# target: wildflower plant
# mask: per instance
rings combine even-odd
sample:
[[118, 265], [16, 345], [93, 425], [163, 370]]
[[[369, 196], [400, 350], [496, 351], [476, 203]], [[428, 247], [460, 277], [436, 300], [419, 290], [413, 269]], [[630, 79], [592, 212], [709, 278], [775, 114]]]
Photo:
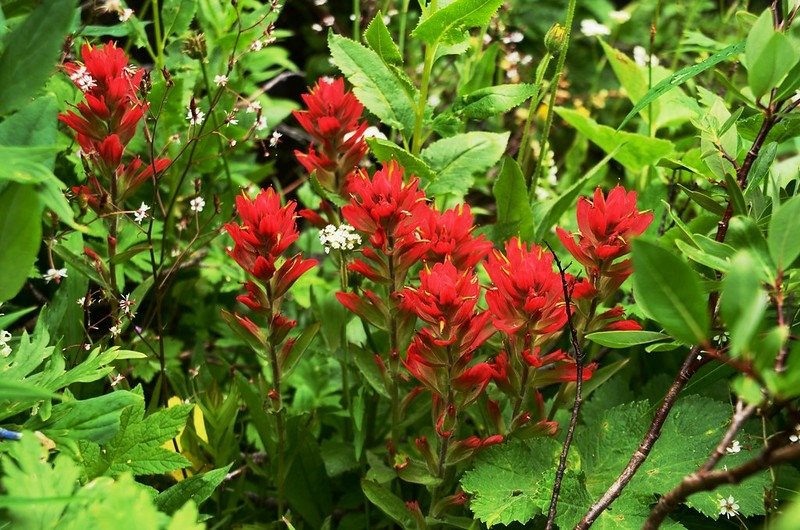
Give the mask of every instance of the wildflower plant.
[[748, 5], [566, 3], [484, 0], [291, 3], [274, 0], [151, 0], [14, 2], [0, 10], [0, 302], [0, 522], [14, 528], [94, 528], [129, 519], [146, 528], [494, 528], [635, 528], [727, 526], [793, 528], [800, 454], [798, 315], [797, 91], [800, 85], [796, 2], [775, 2], [760, 13]]

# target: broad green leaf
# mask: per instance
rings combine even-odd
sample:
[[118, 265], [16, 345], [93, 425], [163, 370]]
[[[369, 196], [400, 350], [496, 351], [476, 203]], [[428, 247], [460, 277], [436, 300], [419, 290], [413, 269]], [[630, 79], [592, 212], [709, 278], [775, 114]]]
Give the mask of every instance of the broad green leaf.
[[761, 287], [760, 275], [755, 261], [747, 251], [740, 251], [733, 259], [728, 273], [723, 280], [720, 299], [720, 313], [728, 328], [731, 339], [731, 352], [734, 357], [748, 351], [750, 344], [761, 325], [763, 316], [768, 304], [768, 297]]
[[166, 39], [172, 36], [179, 37], [188, 30], [197, 8], [198, 2], [195, 0], [164, 0], [161, 11], [161, 16], [163, 23], [163, 38]]
[[[764, 144], [775, 142], [779, 144], [795, 138], [800, 134], [800, 115], [795, 113], [784, 115], [782, 119], [770, 129]], [[737, 124], [738, 131], [745, 140], [754, 141], [763, 123], [764, 115], [759, 113], [739, 121]]]
[[462, 475], [461, 484], [464, 491], [471, 495], [470, 508], [477, 518], [491, 527], [496, 524], [508, 525], [513, 522], [527, 523], [535, 516], [546, 511], [548, 507], [561, 445], [552, 438], [535, 438], [525, 441], [513, 439], [505, 443], [488, 448], [477, 456], [474, 467]]
[[770, 221], [768, 239], [770, 254], [773, 260], [782, 271], [788, 269], [800, 254], [800, 216], [800, 196], [795, 196], [784, 203], [773, 214]]
[[745, 47], [745, 42], [743, 41], [732, 45], [700, 62], [682, 69], [661, 81], [654, 86], [646, 93], [626, 116], [619, 125], [618, 129], [620, 129], [634, 116], [662, 95], [692, 78], [724, 61], [741, 53]]
[[0, 58], [0, 114], [4, 114], [25, 104], [31, 97], [37, 93], [56, 69], [56, 65], [63, 42], [72, 25], [75, 12], [76, 0], [52, 0], [40, 3], [37, 8], [5, 38], [6, 45]]
[[673, 144], [669, 141], [617, 130], [607, 126], [599, 124], [589, 117], [575, 110], [559, 107], [554, 110], [559, 116], [607, 153], [617, 150], [614, 158], [629, 170], [637, 172], [649, 166], [654, 165], [663, 158], [671, 154], [674, 150]]
[[35, 189], [31, 186], [13, 183], [0, 192], [0, 260], [0, 301], [8, 300], [14, 297], [23, 287], [36, 259], [42, 239], [41, 217], [42, 207]]
[[417, 527], [411, 514], [403, 501], [388, 489], [376, 482], [365, 478], [361, 480], [361, 486], [362, 490], [371, 503], [376, 506], [405, 530], [411, 530]]
[[546, 212], [537, 226], [532, 240], [539, 241], [543, 240], [548, 231], [552, 229], [559, 221], [564, 213], [568, 211], [575, 203], [578, 196], [586, 187], [593, 186], [599, 183], [605, 173], [601, 171], [616, 153], [619, 148], [615, 148], [587, 172], [584, 176], [570, 186], [547, 208]]
[[686, 344], [696, 344], [704, 342], [707, 338], [709, 323], [705, 297], [697, 274], [682, 260], [672, 252], [648, 241], [638, 239], [633, 242], [633, 286], [636, 300], [645, 313], [661, 324], [669, 334]]
[[768, 174], [776, 157], [778, 148], [777, 142], [770, 142], [761, 149], [749, 172], [747, 186], [744, 193], [746, 197], [749, 197], [751, 192], [759, 188], [761, 183]]
[[413, 175], [417, 176], [424, 182], [431, 182], [436, 176], [426, 162], [415, 156], [393, 142], [377, 138], [368, 138], [367, 142], [370, 148], [371, 153], [380, 161], [385, 163], [391, 160], [396, 160], [405, 170], [407, 175]]
[[383, 20], [383, 16], [380, 9], [371, 21], [364, 34], [365, 39], [369, 45], [386, 64], [395, 65], [402, 65], [403, 59], [400, 52]]
[[436, 176], [434, 180], [427, 186], [426, 191], [432, 195], [439, 195], [448, 193], [459, 197], [463, 196], [473, 184], [473, 174], [480, 172], [484, 172], [495, 165], [503, 156], [510, 133], [470, 132], [436, 141], [424, 149], [421, 154], [421, 158], [426, 162]]
[[286, 474], [285, 489], [287, 499], [294, 512], [298, 513], [312, 528], [319, 528], [327, 515], [331, 513], [333, 506], [329, 482], [318, 444], [312, 433], [308, 431], [305, 418], [296, 417], [290, 419], [287, 423], [287, 445], [290, 449], [290, 464], [285, 470]]
[[536, 93], [538, 89], [534, 84], [506, 84], [481, 89], [465, 95], [460, 102], [461, 106], [457, 111], [468, 118], [477, 119], [486, 119], [506, 112], [521, 104]]
[[412, 36], [431, 46], [441, 41], [448, 43], [459, 39], [463, 34], [463, 30], [467, 28], [482, 26], [488, 23], [496, 11], [502, 4], [503, 0], [456, 0], [429, 15], [423, 16], [416, 28], [412, 31]]
[[[6, 147], [11, 146], [53, 146], [56, 142], [58, 107], [55, 98], [51, 94], [36, 99], [31, 103], [8, 117], [0, 123], [0, 146]], [[51, 156], [42, 160], [50, 170], [57, 150], [53, 149]]]
[[650, 343], [668, 339], [671, 337], [662, 333], [647, 331], [602, 331], [588, 334], [586, 338], [600, 345], [613, 348], [625, 348], [637, 345]]
[[797, 63], [800, 56], [788, 37], [782, 33], [775, 30], [773, 26], [772, 9], [768, 9], [763, 12], [749, 32], [745, 49], [745, 57], [748, 70], [748, 83], [754, 95], [758, 99], [771, 89], [777, 86], [783, 78]]
[[776, 273], [777, 268], [774, 264], [771, 257], [768, 243], [759, 227], [754, 219], [750, 217], [740, 216], [734, 216], [730, 221], [726, 240], [731, 248], [738, 249], [749, 249], [751, 257], [755, 259], [759, 266], [760, 275], [763, 280], [769, 283], [773, 283]]
[[386, 124], [401, 131], [407, 137], [411, 134], [415, 120], [415, 101], [418, 96], [415, 90], [409, 93], [408, 88], [384, 62], [377, 53], [350, 39], [330, 33], [328, 41], [332, 57], [335, 63], [354, 86], [354, 93], [362, 104], [372, 113]]
[[0, 314], [0, 329], [9, 329], [18, 319], [36, 309], [38, 308], [34, 306], [7, 313]]
[[[2, 484], [5, 496], [28, 501], [9, 506], [7, 514], [3, 519], [10, 520], [12, 528], [22, 528], [32, 530], [46, 530], [60, 528], [59, 522], [61, 514], [71, 497], [78, 482], [79, 472], [78, 468], [70, 458], [62, 454], [57, 456], [51, 465], [48, 461], [48, 451], [32, 432], [24, 432], [21, 440], [9, 445], [7, 452], [0, 459], [3, 471]], [[36, 499], [54, 499], [47, 502], [36, 502]]]
[[195, 505], [200, 506], [224, 480], [232, 464], [228, 466], [192, 476], [185, 479], [158, 494], [154, 501], [159, 510], [170, 514], [174, 513], [188, 501], [192, 501]]
[[512, 236], [518, 236], [524, 241], [530, 241], [533, 235], [533, 214], [528, 200], [527, 190], [524, 177], [518, 163], [512, 158], [506, 157], [503, 162], [502, 168], [492, 190], [497, 208], [497, 218], [494, 228], [494, 241], [504, 241]]
[[58, 399], [58, 395], [46, 389], [26, 381], [15, 381], [4, 378], [0, 380], [0, 400], [17, 401], [29, 401], [33, 402], [44, 399]]

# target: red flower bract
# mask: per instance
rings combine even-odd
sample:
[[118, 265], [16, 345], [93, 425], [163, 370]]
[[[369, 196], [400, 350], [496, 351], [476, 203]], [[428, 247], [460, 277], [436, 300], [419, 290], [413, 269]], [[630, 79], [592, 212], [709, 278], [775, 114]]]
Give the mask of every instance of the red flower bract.
[[579, 199], [577, 207], [578, 235], [558, 228], [557, 235], [570, 253], [594, 275], [605, 265], [630, 252], [630, 244], [631, 238], [642, 234], [653, 220], [653, 212], [638, 212], [636, 204], [636, 192], [628, 192], [620, 186], [616, 186], [605, 198], [600, 188], [596, 188], [592, 202], [583, 196]]
[[[530, 249], [515, 237], [506, 243], [505, 254], [495, 249], [489, 256], [484, 266], [494, 285], [486, 294], [486, 300], [495, 326], [505, 333], [514, 334], [523, 329], [532, 335], [547, 336], [560, 330], [567, 322], [561, 279], [560, 275], [553, 270], [553, 259], [551, 253], [533, 244]], [[568, 281], [573, 281], [572, 277], [568, 277]]]
[[428, 247], [425, 258], [430, 261], [441, 262], [449, 258], [458, 269], [472, 268], [487, 255], [492, 248], [492, 243], [486, 240], [482, 234], [477, 237], [472, 236], [475, 226], [469, 205], [460, 205], [440, 213], [432, 208], [419, 209], [418, 232], [419, 238], [426, 242]]

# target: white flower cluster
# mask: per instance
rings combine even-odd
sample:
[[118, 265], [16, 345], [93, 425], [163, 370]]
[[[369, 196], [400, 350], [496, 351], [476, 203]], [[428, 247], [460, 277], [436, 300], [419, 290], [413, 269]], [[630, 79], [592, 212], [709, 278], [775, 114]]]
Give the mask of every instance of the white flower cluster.
[[60, 282], [61, 279], [68, 277], [67, 269], [65, 268], [57, 269], [51, 268], [42, 276], [46, 283], [53, 281]]
[[331, 249], [338, 250], [353, 250], [356, 245], [360, 245], [362, 241], [361, 236], [355, 232], [355, 228], [347, 224], [343, 224], [338, 227], [329, 224], [319, 232], [319, 239], [327, 255]]
[[70, 79], [81, 89], [81, 91], [85, 92], [97, 86], [95, 79], [89, 74], [85, 66], [81, 65], [77, 70], [70, 75]]
[[644, 67], [651, 63], [653, 67], [654, 66], [658, 66], [660, 62], [654, 54], [649, 56], [645, 48], [641, 46], [635, 46], [633, 50], [633, 58], [637, 65]]
[[740, 442], [737, 440], [733, 440], [730, 445], [726, 448], [726, 453], [729, 454], [736, 454], [740, 452], [742, 448]]
[[800, 443], [800, 424], [799, 424], [795, 426], [793, 434], [789, 436], [789, 439], [791, 443]]
[[11, 333], [5, 330], [0, 330], [0, 357], [8, 357], [12, 352], [12, 350], [8, 343], [12, 337]]
[[580, 22], [580, 29], [581, 33], [588, 37], [601, 36], [607, 36], [611, 34], [610, 29], [606, 26], [593, 19], [585, 19]]
[[740, 507], [732, 495], [727, 498], [723, 498], [719, 499], [720, 515], [724, 515], [728, 518], [734, 517], [738, 515]]

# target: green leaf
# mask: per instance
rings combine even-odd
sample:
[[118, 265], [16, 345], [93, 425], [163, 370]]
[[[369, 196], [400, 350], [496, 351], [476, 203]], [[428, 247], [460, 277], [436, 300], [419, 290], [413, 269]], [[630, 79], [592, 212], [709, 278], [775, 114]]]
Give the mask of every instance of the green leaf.
[[386, 64], [397, 65], [402, 65], [403, 59], [400, 52], [383, 20], [383, 16], [380, 9], [371, 21], [364, 34], [365, 39], [369, 45]]
[[737, 356], [749, 350], [749, 346], [760, 326], [768, 304], [768, 297], [761, 287], [760, 275], [758, 271], [756, 262], [747, 251], [740, 251], [732, 260], [730, 270], [723, 280], [720, 299], [720, 313], [729, 330], [731, 338], [731, 352], [733, 356]]
[[37, 93], [56, 69], [56, 65], [63, 42], [70, 30], [75, 13], [75, 0], [51, 0], [42, 3], [4, 39], [6, 44], [0, 59], [0, 114], [4, 114], [25, 104], [31, 97]]
[[709, 321], [704, 294], [697, 274], [682, 260], [673, 253], [654, 243], [639, 239], [633, 242], [633, 287], [636, 299], [645, 313], [661, 324], [670, 335], [687, 344], [703, 343], [707, 337]]
[[159, 510], [169, 514], [175, 513], [181, 506], [190, 501], [199, 506], [209, 497], [225, 478], [232, 464], [227, 466], [189, 477], [181, 481], [158, 494], [154, 501]]
[[33, 187], [20, 184], [12, 183], [0, 192], [0, 263], [0, 301], [8, 300], [14, 297], [23, 287], [36, 259], [42, 238], [41, 216], [42, 206]]
[[436, 176], [426, 162], [410, 153], [393, 142], [377, 138], [368, 138], [367, 142], [373, 155], [380, 161], [384, 163], [395, 159], [405, 170], [407, 175], [413, 175], [417, 176], [424, 182], [431, 182]]
[[370, 502], [376, 506], [405, 530], [415, 529], [416, 525], [410, 512], [403, 501], [388, 489], [374, 481], [365, 478], [361, 480], [361, 487], [363, 492]]
[[320, 328], [320, 323], [316, 322], [304, 329], [300, 335], [296, 339], [289, 353], [286, 358], [281, 360], [280, 364], [282, 376], [287, 377], [290, 375], [317, 334]]
[[773, 214], [770, 220], [768, 240], [770, 254], [773, 260], [782, 271], [788, 269], [800, 254], [800, 238], [798, 234], [800, 230], [800, 196], [795, 196], [784, 203]]
[[377, 53], [350, 39], [330, 33], [328, 41], [331, 54], [335, 63], [354, 86], [353, 91], [362, 104], [385, 124], [398, 129], [408, 138], [413, 129], [415, 118], [415, 100], [418, 96], [413, 89], [410, 94], [408, 88], [384, 62]]
[[296, 417], [287, 422], [287, 429], [290, 433], [287, 437], [287, 446], [291, 448], [291, 462], [286, 471], [286, 478], [285, 487], [287, 500], [292, 507], [312, 528], [320, 528], [325, 517], [332, 512], [332, 500], [329, 482], [318, 444], [312, 433], [307, 430], [305, 418]]
[[17, 401], [30, 401], [32, 402], [44, 399], [59, 399], [58, 395], [46, 389], [26, 381], [15, 381], [4, 378], [0, 380], [0, 400]]
[[745, 48], [745, 42], [743, 41], [732, 45], [700, 62], [679, 70], [670, 76], [664, 79], [651, 88], [638, 102], [622, 121], [617, 129], [620, 129], [634, 116], [664, 94], [692, 78], [726, 60], [741, 53]]
[[607, 153], [617, 151], [613, 158], [631, 171], [638, 172], [647, 167], [653, 165], [674, 151], [674, 145], [669, 141], [617, 130], [597, 123], [592, 119], [575, 110], [560, 107], [555, 109], [556, 113], [570, 125], [575, 128]]
[[665, 340], [670, 338], [669, 336], [658, 332], [644, 331], [603, 331], [587, 334], [586, 338], [600, 345], [613, 348], [623, 348]]
[[197, 8], [198, 2], [195, 0], [164, 0], [161, 12], [161, 16], [163, 23], [163, 37], [165, 40], [172, 35], [179, 37], [188, 30]]
[[484, 172], [495, 165], [503, 156], [510, 133], [470, 132], [436, 141], [422, 151], [421, 157], [428, 165], [436, 176], [434, 180], [427, 186], [426, 191], [432, 195], [440, 195], [448, 193], [461, 198], [473, 184], [473, 174], [480, 172]]
[[463, 35], [463, 30], [467, 28], [483, 26], [489, 22], [496, 11], [502, 4], [504, 0], [455, 0], [444, 7], [427, 16], [423, 16], [416, 28], [412, 31], [412, 36], [430, 45], [436, 44], [440, 41], [451, 42], [456, 40]]
[[[0, 146], [49, 146], [54, 145], [56, 141], [58, 108], [55, 97], [51, 95], [38, 98], [8, 117], [0, 125]], [[53, 150], [48, 167], [52, 170], [52, 159], [57, 151]]]
[[517, 235], [524, 241], [530, 241], [533, 235], [533, 214], [527, 196], [527, 190], [523, 174], [517, 162], [512, 158], [506, 157], [503, 162], [502, 168], [492, 190], [497, 207], [497, 218], [494, 228], [494, 240], [499, 241], [504, 241], [512, 236]]
[[748, 83], [754, 95], [758, 99], [771, 89], [777, 86], [784, 77], [797, 63], [800, 56], [788, 37], [782, 33], [775, 30], [773, 24], [772, 10], [768, 9], [763, 12], [749, 32], [745, 49], [745, 57], [748, 70]]
[[534, 84], [506, 84], [480, 89], [463, 96], [458, 112], [468, 118], [477, 119], [485, 119], [502, 114], [519, 105], [535, 94], [538, 90]]
[[523, 441], [512, 439], [505, 443], [491, 447], [478, 454], [474, 468], [464, 473], [461, 480], [461, 485], [465, 492], [471, 495], [470, 508], [478, 519], [490, 526], [497, 524], [507, 525], [513, 522], [526, 523], [548, 508], [557, 463], [561, 448], [560, 444], [552, 438], [535, 438]]

